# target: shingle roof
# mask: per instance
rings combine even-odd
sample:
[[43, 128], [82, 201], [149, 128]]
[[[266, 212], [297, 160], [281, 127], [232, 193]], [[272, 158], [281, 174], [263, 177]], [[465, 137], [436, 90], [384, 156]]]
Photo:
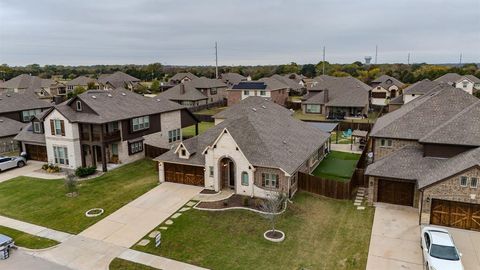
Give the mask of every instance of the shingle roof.
[[371, 82], [377, 84], [380, 86], [386, 89], [392, 85], [396, 85], [397, 87], [402, 88], [404, 85], [404, 83], [397, 79], [391, 76], [387, 75], [382, 75], [376, 79]]
[[95, 79], [84, 76], [80, 76], [78, 77], [73, 79], [67, 82], [66, 85], [76, 86], [79, 85], [89, 85], [87, 84], [91, 82], [95, 83], [98, 82]]
[[39, 77], [26, 74], [21, 74], [7, 81], [2, 83], [0, 86], [0, 88], [5, 89], [26, 89], [34, 91], [39, 89], [43, 87], [49, 87], [57, 83], [53, 80], [49, 79], [43, 79]]
[[[249, 162], [254, 166], [280, 168], [288, 173], [294, 173], [313, 153], [317, 149], [326, 143], [330, 135], [308, 124], [289, 116], [285, 116], [267, 108], [273, 106], [281, 106], [259, 97], [250, 97], [236, 104], [245, 107], [243, 115], [226, 120], [198, 136], [184, 142], [185, 145], [189, 145], [187, 151], [196, 153], [189, 160], [181, 159], [175, 156], [172, 150], [156, 158], [156, 160], [171, 162], [189, 163], [190, 161], [197, 165], [204, 165], [204, 157], [201, 153], [207, 146], [211, 146], [224, 129], [230, 133]], [[254, 108], [250, 107], [249, 99], [255, 99], [266, 107]], [[197, 140], [191, 143], [190, 140]]]
[[240, 82], [241, 81], [246, 81], [247, 79], [247, 78], [240, 74], [236, 73], [224, 73], [220, 75], [221, 80], [226, 84], [230, 85], [231, 86]]
[[465, 75], [463, 76], [455, 82], [459, 82], [463, 80], [464, 79], [466, 79], [472, 82], [473, 83], [480, 83], [480, 79], [473, 75]]
[[[334, 107], [364, 107], [368, 105], [369, 101], [368, 93], [371, 87], [353, 77], [335, 77], [324, 75], [316, 77], [312, 85], [307, 88], [310, 92], [318, 92], [327, 89], [328, 91], [328, 101], [325, 106]], [[320, 98], [317, 96], [311, 96], [311, 98]], [[306, 103], [310, 102], [307, 99]]]
[[215, 79], [211, 79], [204, 77], [199, 77], [201, 78], [196, 78], [191, 81], [191, 85], [196, 88], [198, 89], [217, 88], [225, 88], [228, 86], [221, 81], [222, 80]]
[[26, 124], [9, 118], [0, 116], [0, 138], [3, 137], [12, 136], [18, 134], [20, 131]]
[[[90, 90], [70, 100], [54, 107], [67, 118], [70, 122], [97, 123], [104, 123], [142, 116], [183, 109], [184, 107], [176, 103], [164, 98], [148, 98], [124, 89], [117, 89], [113, 90]], [[68, 105], [74, 102], [77, 98], [83, 101], [83, 102], [96, 113], [81, 112], [77, 112]]]
[[285, 76], [281, 76], [281, 75], [276, 74], [270, 77], [276, 80], [277, 80], [286, 85], [291, 89], [297, 91], [302, 89], [302, 86], [297, 82]]
[[52, 104], [44, 100], [39, 99], [33, 92], [29, 91], [14, 93], [0, 93], [0, 113], [13, 112], [26, 110], [47, 108], [54, 106]]
[[455, 88], [447, 84], [441, 84], [425, 94], [404, 105], [398, 109], [379, 118], [376, 122], [370, 134], [373, 137], [378, 137], [419, 140], [427, 134], [455, 116], [464, 110], [464, 108], [478, 102], [477, 98], [460, 89]]
[[45, 134], [43, 133], [34, 133], [33, 130], [32, 123], [28, 123], [15, 137], [14, 140], [19, 141], [21, 141], [26, 143], [30, 142], [31, 143], [35, 143], [44, 145], [46, 143], [45, 140]]
[[[191, 81], [187, 81], [185, 82], [177, 85], [161, 93], [157, 96], [158, 98], [179, 101], [183, 100], [190, 101], [204, 100], [209, 98], [194, 87], [193, 86]], [[181, 90], [182, 86], [184, 90], [183, 94]]]
[[424, 157], [423, 151], [420, 147], [410, 146], [406, 146], [368, 166], [365, 173], [366, 175], [411, 180], [416, 180], [420, 189], [461, 172], [475, 166], [480, 166], [480, 147], [472, 149], [447, 159], [442, 158]]
[[390, 101], [389, 104], [396, 105], [403, 105], [404, 103], [403, 97], [404, 98], [403, 94], [401, 94]]
[[439, 85], [440, 83], [436, 81], [430, 81], [429, 79], [425, 79], [420, 81], [419, 81], [405, 88], [403, 92], [404, 95], [409, 94], [417, 94], [422, 95], [432, 90], [434, 87]]
[[179, 81], [187, 77], [191, 80], [199, 78], [197, 76], [189, 72], [185, 72], [187, 73], [178, 73], [173, 76], [170, 80], [171, 81]]
[[290, 87], [290, 86], [282, 81], [279, 80], [274, 78], [275, 77], [268, 77], [266, 78], [262, 78], [258, 80], [262, 82], [263, 82], [267, 85], [266, 90], [268, 91], [272, 91], [282, 89], [289, 89]]
[[281, 115], [285, 117], [289, 117], [294, 114], [292, 111], [282, 106], [278, 106], [278, 105], [272, 102], [268, 102], [265, 98], [259, 97], [253, 97], [253, 96], [243, 100], [242, 102], [235, 104], [220, 112], [212, 116], [213, 118], [218, 119], [231, 119], [239, 117], [243, 117], [251, 112], [252, 108], [259, 110], [267, 110], [274, 114]]
[[462, 76], [456, 73], [447, 73], [440, 77], [439, 77], [433, 81], [451, 84], [455, 83], [458, 79], [459, 80]]
[[116, 87], [122, 86], [124, 85], [118, 85], [119, 83], [132, 82], [140, 82], [140, 79], [134, 77], [130, 75], [120, 71], [116, 72], [108, 75], [108, 74], [99, 77], [98, 82], [103, 84], [108, 83], [112, 84]]

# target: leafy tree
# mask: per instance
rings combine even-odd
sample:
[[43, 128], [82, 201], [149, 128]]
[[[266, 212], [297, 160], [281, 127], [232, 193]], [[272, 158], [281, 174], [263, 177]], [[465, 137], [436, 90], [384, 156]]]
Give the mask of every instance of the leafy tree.
[[70, 99], [85, 92], [86, 90], [82, 86], [78, 86], [76, 87], [75, 87], [73, 91], [67, 93], [67, 99]]
[[301, 70], [300, 73], [305, 76], [310, 78], [314, 78], [316, 75], [316, 70], [315, 65], [311, 64], [306, 64], [304, 65], [303, 65]]
[[89, 90], [95, 89], [95, 83], [93, 82], [88, 82], [87, 87], [88, 91]]
[[156, 93], [160, 91], [160, 83], [159, 81], [155, 79], [155, 80], [152, 81], [152, 85], [151, 83], [150, 89], [152, 93]]
[[339, 77], [346, 77], [350, 76], [350, 74], [342, 71], [334, 71], [332, 74], [332, 76]]

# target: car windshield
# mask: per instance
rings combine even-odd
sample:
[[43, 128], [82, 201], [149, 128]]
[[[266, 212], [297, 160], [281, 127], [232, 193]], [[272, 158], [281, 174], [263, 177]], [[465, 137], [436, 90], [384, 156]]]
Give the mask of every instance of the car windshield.
[[460, 260], [459, 259], [459, 257], [455, 247], [451, 246], [445, 246], [432, 244], [431, 249], [430, 255], [433, 257], [440, 259], [456, 261]]

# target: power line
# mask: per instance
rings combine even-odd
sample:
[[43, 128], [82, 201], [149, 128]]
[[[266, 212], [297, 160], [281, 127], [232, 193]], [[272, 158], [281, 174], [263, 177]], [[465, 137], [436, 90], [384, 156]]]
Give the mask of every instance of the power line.
[[378, 45], [376, 45], [375, 50], [375, 64], [377, 64], [378, 50]]
[[215, 42], [215, 67], [216, 79], [220, 78], [218, 76], [218, 51], [217, 42]]

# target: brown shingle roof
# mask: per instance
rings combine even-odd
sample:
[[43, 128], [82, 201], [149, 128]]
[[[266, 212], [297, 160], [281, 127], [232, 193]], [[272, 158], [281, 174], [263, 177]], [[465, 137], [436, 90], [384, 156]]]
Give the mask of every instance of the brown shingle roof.
[[39, 99], [33, 92], [29, 91], [14, 93], [0, 93], [0, 113], [14, 112], [19, 111], [35, 109], [41, 109], [48, 108], [53, 106], [51, 103], [44, 100]]
[[0, 116], [0, 138], [2, 137], [6, 137], [15, 135], [19, 133], [20, 131], [26, 124], [9, 118]]

